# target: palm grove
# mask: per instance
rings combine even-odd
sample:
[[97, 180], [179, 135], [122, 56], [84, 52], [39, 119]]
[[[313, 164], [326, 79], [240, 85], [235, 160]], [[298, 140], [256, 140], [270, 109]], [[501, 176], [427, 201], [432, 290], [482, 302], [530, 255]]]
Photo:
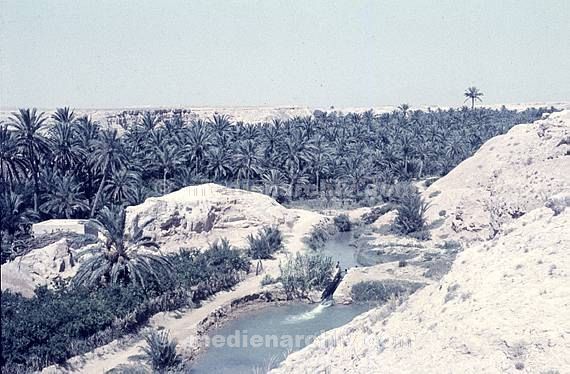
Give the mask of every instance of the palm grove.
[[342, 114], [317, 111], [310, 117], [300, 117], [257, 124], [232, 123], [226, 115], [216, 115], [209, 121], [198, 119], [184, 121], [180, 111], [160, 112], [124, 112], [119, 115], [121, 129], [106, 128], [86, 117], [77, 118], [70, 108], [59, 108], [50, 116], [32, 109], [21, 109], [0, 126], [0, 163], [2, 259], [6, 260], [17, 239], [27, 234], [31, 222], [52, 218], [92, 218], [104, 207], [124, 206], [142, 203], [147, 197], [163, 194], [185, 186], [209, 181], [242, 188], [262, 191], [281, 201], [318, 199], [329, 202], [336, 198], [372, 205], [377, 202], [363, 193], [366, 186], [388, 187], [398, 182], [443, 175], [475, 151], [487, 139], [505, 132], [515, 124], [533, 121], [548, 109], [530, 109], [520, 112], [506, 110], [476, 109], [412, 111], [404, 103], [398, 111], [377, 115], [372, 112]]
[[[487, 139], [505, 132], [516, 124], [533, 121], [552, 109], [528, 109], [521, 112], [480, 108], [414, 111], [404, 104], [392, 113], [376, 114], [372, 112], [343, 114], [317, 111], [311, 116], [254, 124], [231, 121], [226, 115], [215, 115], [211, 120], [187, 119], [187, 110], [121, 112], [116, 118], [119, 127], [101, 125], [85, 117], [78, 117], [68, 108], [60, 108], [50, 115], [31, 109], [20, 109], [0, 126], [0, 210], [2, 263], [30, 249], [30, 223], [51, 218], [94, 218], [106, 240], [95, 255], [83, 262], [69, 288], [64, 281], [53, 289], [39, 288], [30, 300], [9, 292], [2, 292], [2, 370], [8, 372], [37, 369], [87, 351], [137, 329], [155, 313], [196, 303], [219, 291], [232, 287], [249, 268], [249, 259], [266, 258], [282, 247], [281, 233], [275, 228], [263, 228], [257, 236], [250, 236], [247, 251], [235, 250], [227, 240], [215, 243], [205, 250], [183, 250], [178, 254], [161, 256], [137, 249], [158, 247], [137, 223], [125, 226], [125, 206], [142, 203], [147, 197], [164, 194], [187, 185], [212, 182], [263, 192], [283, 202], [312, 200], [325, 204], [348, 201], [363, 205], [375, 205], [387, 198], [384, 192], [413, 180], [443, 175], [476, 150]], [[321, 259], [318, 274], [328, 273], [332, 268], [331, 260]], [[469, 89], [464, 95], [474, 103], [482, 94]], [[284, 273], [295, 281], [295, 268]], [[376, 195], [366, 193], [370, 186], [376, 186]], [[401, 222], [403, 227], [415, 223]]]

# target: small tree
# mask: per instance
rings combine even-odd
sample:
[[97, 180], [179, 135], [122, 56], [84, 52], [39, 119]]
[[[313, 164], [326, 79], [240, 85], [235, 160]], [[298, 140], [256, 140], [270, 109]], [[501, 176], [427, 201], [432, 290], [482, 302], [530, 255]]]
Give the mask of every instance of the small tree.
[[428, 208], [428, 204], [424, 202], [416, 188], [410, 185], [408, 186], [397, 199], [397, 207], [396, 205], [397, 215], [394, 224], [394, 230], [403, 234], [408, 234], [421, 231], [425, 229], [425, 213]]
[[271, 226], [269, 227], [265, 227], [259, 231], [257, 235], [250, 234], [248, 237], [249, 251], [250, 256], [254, 259], [268, 259], [272, 258], [272, 254], [279, 250], [283, 249], [283, 237], [279, 228], [275, 226]]

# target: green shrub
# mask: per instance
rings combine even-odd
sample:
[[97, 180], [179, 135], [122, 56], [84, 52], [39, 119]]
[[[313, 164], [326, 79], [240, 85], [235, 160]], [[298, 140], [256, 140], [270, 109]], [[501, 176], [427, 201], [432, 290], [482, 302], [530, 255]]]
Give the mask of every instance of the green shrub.
[[339, 232], [346, 232], [351, 231], [351, 222], [348, 215], [344, 214], [340, 214], [340, 215], [334, 217], [334, 223], [337, 228]]
[[261, 286], [264, 286], [276, 283], [278, 281], [272, 277], [268, 274], [267, 274], [262, 278], [261, 282]]
[[390, 297], [395, 296], [401, 296], [412, 293], [422, 286], [422, 284], [418, 283], [400, 280], [389, 280], [375, 281], [366, 281], [360, 282], [352, 286], [351, 292], [351, 296], [354, 302], [376, 302], [383, 303], [389, 300]]
[[314, 226], [308, 236], [304, 239], [304, 243], [311, 249], [315, 251], [324, 248], [325, 244], [336, 232], [336, 226], [328, 224], [321, 223]]
[[277, 251], [283, 249], [283, 236], [281, 230], [275, 226], [271, 226], [269, 227], [265, 227], [259, 231], [257, 235], [250, 234], [248, 237], [248, 243], [249, 247], [248, 252], [252, 259], [271, 259], [273, 254]]
[[176, 340], [171, 340], [169, 332], [165, 330], [158, 332], [153, 330], [152, 332], [145, 337], [145, 340], [148, 345], [142, 349], [154, 372], [163, 373], [169, 369], [172, 369], [180, 365], [182, 361], [176, 350], [177, 344]]
[[406, 190], [402, 190], [400, 195], [397, 200], [397, 215], [394, 222], [394, 230], [403, 234], [408, 234], [416, 232], [420, 232], [424, 230], [426, 222], [425, 217], [425, 213], [428, 207], [428, 204], [424, 202], [416, 188], [409, 185]]
[[295, 257], [290, 257], [285, 264], [280, 264], [280, 274], [279, 281], [281, 282], [288, 297], [306, 297], [309, 291], [323, 289], [332, 281], [334, 267], [333, 262], [331, 257], [325, 256], [319, 253], [301, 254], [297, 253]]

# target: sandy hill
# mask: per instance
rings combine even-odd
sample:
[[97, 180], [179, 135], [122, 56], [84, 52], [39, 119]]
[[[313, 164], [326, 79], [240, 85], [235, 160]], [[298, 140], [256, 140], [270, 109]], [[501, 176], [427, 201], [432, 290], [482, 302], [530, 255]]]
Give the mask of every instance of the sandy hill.
[[570, 109], [550, 115], [547, 119], [513, 127], [509, 132], [489, 140], [471, 157], [464, 161], [443, 178], [437, 181], [426, 190], [423, 195], [431, 204], [428, 215], [434, 229], [432, 233], [435, 239], [454, 238], [469, 242], [475, 240], [484, 240], [499, 235], [505, 223], [523, 215], [538, 207], [543, 206], [549, 197], [562, 192], [570, 192]]
[[[517, 126], [506, 134], [490, 140], [476, 154], [429, 188], [424, 194], [431, 197], [430, 221], [440, 220], [433, 230], [435, 237], [459, 239], [467, 248], [459, 254], [450, 271], [441, 281], [427, 286], [414, 294], [401, 306], [390, 304], [355, 318], [351, 323], [322, 335], [311, 345], [289, 356], [275, 373], [517, 373], [566, 373], [570, 371], [570, 214], [570, 111], [565, 111], [533, 124]], [[442, 218], [440, 210], [448, 211]]]

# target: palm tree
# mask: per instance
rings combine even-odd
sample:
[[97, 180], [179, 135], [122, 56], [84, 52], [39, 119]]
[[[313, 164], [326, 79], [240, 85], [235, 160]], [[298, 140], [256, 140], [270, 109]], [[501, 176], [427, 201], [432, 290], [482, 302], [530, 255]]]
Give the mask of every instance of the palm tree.
[[114, 204], [123, 204], [124, 202], [133, 200], [134, 195], [138, 185], [141, 183], [140, 176], [135, 172], [123, 169], [113, 171], [107, 185], [103, 188], [106, 194]]
[[35, 213], [28, 209], [22, 196], [13, 192], [11, 192], [0, 195], [0, 245], [2, 242], [2, 235], [6, 232], [9, 243], [18, 231], [25, 231], [23, 228], [30, 225], [37, 216]]
[[485, 95], [483, 93], [479, 91], [479, 89], [473, 86], [472, 87], [468, 87], [465, 92], [464, 95], [466, 98], [464, 102], [471, 100], [471, 105], [472, 103], [471, 109], [474, 109], [475, 101], [477, 100], [480, 102], [482, 102], [481, 96]]
[[91, 287], [101, 285], [117, 285], [134, 284], [146, 289], [149, 280], [162, 284], [165, 279], [171, 279], [174, 269], [172, 263], [166, 258], [158, 255], [138, 252], [142, 248], [153, 250], [159, 250], [159, 245], [144, 234], [144, 227], [138, 226], [138, 219], [134, 218], [130, 232], [126, 230], [126, 217], [125, 210], [121, 208], [110, 209], [105, 206], [99, 213], [97, 220], [92, 221], [98, 230], [106, 238], [100, 252], [87, 260], [82, 264], [72, 282], [73, 286], [84, 286]]
[[205, 122], [202, 120], [198, 120], [193, 122], [188, 134], [187, 145], [186, 147], [195, 163], [195, 175], [198, 175], [201, 170], [200, 164], [204, 158], [208, 149], [210, 146], [210, 135], [207, 131]]
[[78, 213], [84, 212], [89, 210], [89, 207], [81, 191], [81, 187], [69, 173], [63, 176], [56, 176], [54, 182], [48, 191], [44, 196], [45, 201], [40, 207], [41, 210], [58, 218], [63, 216], [67, 219]]
[[234, 158], [236, 165], [236, 170], [238, 174], [238, 179], [244, 177], [246, 178], [247, 188], [249, 191], [251, 188], [251, 178], [253, 174], [258, 172], [258, 167], [260, 159], [255, 141], [251, 140], [247, 140], [247, 141], [240, 143], [236, 150], [236, 153]]
[[160, 118], [153, 113], [148, 111], [146, 111], [143, 115], [141, 120], [140, 127], [141, 127], [144, 134], [147, 134], [151, 132], [157, 127], [160, 122]]
[[264, 193], [276, 199], [282, 196], [285, 192], [287, 188], [286, 182], [282, 174], [279, 170], [272, 169], [262, 175], [262, 180], [264, 187]]
[[68, 171], [81, 162], [82, 154], [85, 150], [80, 146], [79, 139], [76, 138], [76, 134], [71, 123], [67, 122], [57, 122], [50, 130], [49, 135], [49, 139], [52, 152], [53, 161], [60, 171], [64, 173]]
[[0, 172], [1, 184], [6, 184], [9, 186], [9, 190], [12, 191], [14, 182], [20, 180], [20, 177], [26, 175], [27, 165], [27, 161], [20, 147], [18, 147], [16, 138], [13, 133], [7, 129], [7, 125], [0, 126]]
[[406, 103], [404, 103], [397, 107], [401, 111], [404, 118], [407, 118], [408, 110], [409, 112], [410, 106]]
[[168, 175], [176, 171], [179, 167], [185, 163], [185, 156], [183, 150], [175, 145], [168, 144], [164, 144], [155, 148], [155, 157], [152, 161], [152, 167], [162, 172], [162, 177], [163, 185], [162, 192], [164, 195], [167, 191], [167, 179]]
[[34, 107], [33, 109], [19, 109], [19, 112], [14, 112], [10, 118], [10, 124], [14, 127], [18, 144], [23, 150], [29, 166], [31, 170], [32, 177], [34, 184], [34, 211], [38, 212], [39, 178], [38, 180], [39, 166], [39, 161], [42, 155], [47, 154], [50, 150], [49, 146], [47, 141], [41, 133], [46, 120], [45, 113], [38, 113]]
[[54, 119], [56, 123], [61, 123], [72, 124], [74, 123], [76, 118], [73, 110], [72, 109], [71, 111], [69, 107], [65, 107], [61, 108], [57, 108], [55, 112], [52, 116], [52, 119]]
[[214, 147], [208, 151], [207, 156], [209, 173], [213, 178], [216, 182], [222, 179], [226, 179], [231, 172], [231, 156], [227, 153], [225, 149], [220, 147]]
[[114, 130], [106, 130], [101, 132], [99, 137], [94, 140], [94, 150], [91, 154], [91, 158], [90, 159], [94, 169], [101, 174], [101, 180], [92, 207], [90, 215], [92, 218], [94, 215], [99, 201], [109, 172], [117, 169], [126, 164], [126, 158], [122, 148], [122, 145], [116, 129]]

